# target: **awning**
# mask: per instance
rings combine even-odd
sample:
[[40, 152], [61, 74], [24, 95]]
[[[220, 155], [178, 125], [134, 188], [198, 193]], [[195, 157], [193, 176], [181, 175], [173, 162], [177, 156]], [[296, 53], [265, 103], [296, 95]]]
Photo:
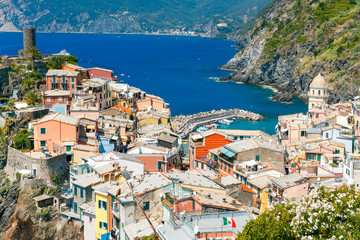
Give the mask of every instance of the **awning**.
[[229, 150], [225, 148], [223, 148], [219, 151], [222, 153], [227, 156], [231, 158], [232, 157], [236, 155], [236, 154]]
[[194, 134], [191, 138], [194, 140], [197, 140], [202, 139], [202, 135], [198, 134]]
[[118, 140], [118, 136], [115, 136], [115, 135], [110, 139], [113, 140]]

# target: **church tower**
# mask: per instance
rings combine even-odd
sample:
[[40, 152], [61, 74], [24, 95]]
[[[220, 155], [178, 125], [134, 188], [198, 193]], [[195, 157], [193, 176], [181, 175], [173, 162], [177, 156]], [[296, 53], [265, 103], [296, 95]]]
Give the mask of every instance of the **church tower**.
[[320, 109], [325, 107], [327, 103], [328, 97], [328, 86], [324, 77], [319, 73], [316, 77], [315, 77], [310, 85], [310, 89], [308, 93], [309, 100], [308, 105], [308, 110], [310, 114], [314, 109]]

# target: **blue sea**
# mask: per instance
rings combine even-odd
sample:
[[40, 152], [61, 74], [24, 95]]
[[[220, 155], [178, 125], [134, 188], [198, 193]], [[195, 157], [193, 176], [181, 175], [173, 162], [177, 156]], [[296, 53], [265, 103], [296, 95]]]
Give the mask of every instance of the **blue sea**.
[[[42, 53], [48, 54], [57, 53], [64, 49], [79, 58], [79, 65], [86, 67], [94, 66], [112, 69], [121, 81], [142, 89], [147, 92], [161, 97], [170, 104], [172, 115], [185, 114], [192, 114], [203, 111], [237, 108], [253, 111], [261, 114], [266, 118], [260, 122], [239, 121], [223, 128], [252, 129], [257, 129], [265, 131], [271, 134], [275, 133], [275, 126], [277, 122], [277, 116], [291, 113], [306, 112], [307, 106], [299, 100], [295, 100], [293, 104], [285, 104], [272, 101], [269, 97], [273, 94], [273, 90], [254, 85], [229, 82], [218, 82], [217, 78], [229, 75], [230, 71], [220, 70], [218, 67], [223, 65], [236, 54], [237, 50], [233, 47], [234, 42], [226, 40], [184, 36], [131, 35], [41, 33], [37, 33], [37, 46]], [[0, 33], [0, 55], [16, 55], [18, 50], [22, 48], [22, 33]]]

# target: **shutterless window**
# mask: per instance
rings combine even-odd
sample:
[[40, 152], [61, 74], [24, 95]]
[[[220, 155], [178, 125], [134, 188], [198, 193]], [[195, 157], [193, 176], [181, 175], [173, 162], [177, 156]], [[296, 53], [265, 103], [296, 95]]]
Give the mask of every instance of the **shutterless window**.
[[42, 134], [46, 134], [46, 128], [40, 128], [40, 133]]
[[143, 209], [144, 211], [149, 210], [150, 206], [150, 202], [148, 201], [144, 202], [143, 203]]

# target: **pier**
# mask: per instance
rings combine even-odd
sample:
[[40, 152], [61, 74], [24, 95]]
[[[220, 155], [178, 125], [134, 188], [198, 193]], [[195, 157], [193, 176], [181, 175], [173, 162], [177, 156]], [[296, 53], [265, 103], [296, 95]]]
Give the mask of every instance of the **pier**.
[[171, 126], [174, 132], [178, 134], [183, 138], [187, 137], [188, 135], [201, 125], [214, 123], [226, 119], [234, 119], [232, 118], [238, 119], [254, 121], [258, 121], [264, 118], [259, 114], [244, 110], [238, 109], [231, 109], [229, 110], [214, 110], [207, 112], [203, 112], [192, 115], [183, 115], [175, 116], [171, 118]]

